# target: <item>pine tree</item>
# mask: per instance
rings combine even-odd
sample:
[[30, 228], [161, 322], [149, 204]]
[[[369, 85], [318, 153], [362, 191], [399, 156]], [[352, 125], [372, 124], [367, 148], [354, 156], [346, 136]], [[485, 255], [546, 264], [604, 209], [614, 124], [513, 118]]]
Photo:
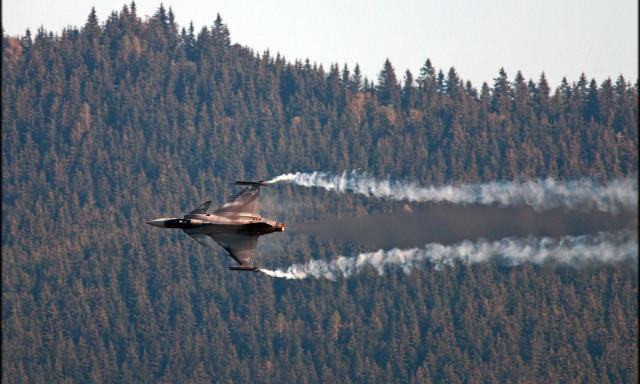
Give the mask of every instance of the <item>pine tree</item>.
[[499, 77], [494, 79], [494, 86], [492, 92], [492, 104], [493, 110], [500, 114], [507, 114], [510, 109], [511, 101], [511, 86], [508, 80], [507, 75], [503, 67], [499, 72]]
[[92, 8], [84, 28], [84, 33], [87, 39], [90, 43], [101, 36], [102, 32], [98, 22], [98, 19], [96, 13], [95, 7]]
[[363, 86], [362, 80], [362, 76], [360, 68], [358, 64], [355, 65], [353, 76], [351, 80], [350, 87], [351, 91], [355, 93], [360, 92]]
[[593, 120], [596, 122], [600, 122], [600, 102], [598, 92], [598, 88], [595, 79], [592, 79], [590, 83], [589, 88], [586, 99], [586, 103], [584, 109], [583, 115], [586, 122]]
[[416, 101], [417, 91], [414, 85], [413, 75], [408, 69], [405, 74], [404, 80], [404, 84], [402, 90], [402, 110], [406, 113], [414, 108]]
[[379, 101], [381, 105], [390, 105], [396, 108], [400, 106], [400, 87], [395, 74], [395, 70], [388, 58], [384, 64], [383, 68], [378, 77], [377, 93]]
[[445, 81], [445, 87], [447, 95], [453, 99], [460, 100], [462, 93], [462, 86], [461, 81], [454, 67], [450, 67], [447, 77]]

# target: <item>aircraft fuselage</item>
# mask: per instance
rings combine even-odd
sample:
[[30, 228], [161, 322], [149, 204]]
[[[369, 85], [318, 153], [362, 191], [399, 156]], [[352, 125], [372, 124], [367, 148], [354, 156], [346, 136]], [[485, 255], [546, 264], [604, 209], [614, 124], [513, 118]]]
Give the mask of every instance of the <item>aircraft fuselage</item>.
[[271, 220], [260, 217], [249, 216], [229, 217], [210, 214], [204, 215], [196, 214], [194, 215], [187, 215], [183, 218], [163, 218], [150, 221], [148, 224], [158, 227], [165, 228], [170, 228], [189, 229], [189, 233], [205, 233], [209, 234], [224, 233], [236, 233], [262, 235], [271, 233], [284, 231], [284, 224]]

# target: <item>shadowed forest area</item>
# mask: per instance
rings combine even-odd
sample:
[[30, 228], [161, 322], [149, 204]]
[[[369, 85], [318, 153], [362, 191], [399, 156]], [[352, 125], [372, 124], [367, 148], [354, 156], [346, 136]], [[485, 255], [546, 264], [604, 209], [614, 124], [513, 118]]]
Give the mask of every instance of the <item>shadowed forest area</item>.
[[[53, 33], [45, 30], [2, 38], [2, 382], [155, 382], [298, 383], [559, 382], [630, 383], [638, 381], [638, 274], [626, 264], [594, 265], [582, 268], [529, 265], [506, 267], [498, 263], [460, 264], [439, 269], [427, 264], [409, 274], [391, 268], [381, 276], [373, 268], [348, 279], [287, 281], [260, 274], [227, 272], [229, 260], [222, 249], [205, 249], [182, 233], [156, 230], [144, 223], [152, 219], [183, 214], [207, 200], [221, 206], [235, 190], [234, 180], [268, 179], [286, 172], [362, 170], [376, 177], [409, 180], [421, 185], [541, 178], [570, 179], [589, 177], [602, 181], [638, 177], [638, 84], [623, 78], [565, 80], [552, 90], [542, 73], [535, 81], [499, 70], [493, 82], [476, 87], [451, 68], [443, 72], [427, 59], [420, 73], [398, 75], [388, 60], [375, 81], [363, 77], [358, 67], [316, 65], [310, 61], [295, 61], [232, 43], [230, 32], [219, 16], [199, 31], [176, 25], [173, 13], [161, 6], [153, 16], [142, 21], [133, 2], [101, 22], [92, 10], [84, 26]], [[263, 217], [300, 222], [398, 210], [399, 203], [290, 185], [274, 185], [263, 189]], [[260, 239], [258, 262], [268, 268], [370, 250], [365, 245], [284, 232]]]

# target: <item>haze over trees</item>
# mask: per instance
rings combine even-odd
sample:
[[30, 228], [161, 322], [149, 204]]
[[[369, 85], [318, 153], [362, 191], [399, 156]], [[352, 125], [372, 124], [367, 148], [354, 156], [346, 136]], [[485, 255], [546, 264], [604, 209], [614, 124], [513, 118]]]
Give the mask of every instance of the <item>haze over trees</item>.
[[[638, 274], [624, 265], [594, 266], [580, 269], [524, 266], [509, 269], [498, 264], [458, 265], [439, 271], [429, 265], [409, 275], [391, 269], [381, 276], [374, 270], [343, 280], [282, 281], [261, 275], [228, 273], [222, 251], [205, 249], [178, 232], [155, 231], [144, 223], [150, 219], [184, 212], [209, 199], [222, 205], [236, 180], [268, 178], [285, 172], [363, 170], [375, 176], [408, 179], [422, 185], [507, 179], [592, 177], [603, 180], [638, 176], [638, 83], [620, 77], [599, 82], [584, 75], [551, 89], [543, 73], [535, 81], [500, 70], [492, 83], [474, 87], [452, 68], [442, 71], [427, 59], [420, 73], [397, 76], [391, 62], [386, 61], [375, 84], [362, 76], [358, 67], [322, 66], [232, 44], [230, 32], [219, 16], [200, 31], [176, 25], [173, 13], [162, 7], [144, 22], [130, 3], [101, 23], [92, 10], [83, 28], [68, 28], [57, 34], [43, 29], [17, 37], [2, 36], [2, 382], [312, 382], [593, 382], [638, 382]], [[265, 210], [297, 220], [395, 209], [390, 203], [287, 186], [265, 190]], [[358, 251], [360, 246], [288, 234], [268, 241], [264, 265], [277, 266]]]

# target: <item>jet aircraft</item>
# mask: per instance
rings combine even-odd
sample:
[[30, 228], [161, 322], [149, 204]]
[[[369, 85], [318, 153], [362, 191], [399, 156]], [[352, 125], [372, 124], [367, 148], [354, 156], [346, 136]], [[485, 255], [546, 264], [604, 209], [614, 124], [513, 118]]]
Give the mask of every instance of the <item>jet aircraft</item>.
[[146, 224], [164, 228], [179, 228], [201, 244], [208, 247], [215, 247], [216, 243], [223, 247], [240, 266], [230, 266], [228, 270], [235, 270], [259, 272], [260, 268], [254, 266], [255, 252], [259, 236], [271, 233], [284, 231], [284, 224], [261, 217], [259, 211], [260, 186], [268, 186], [265, 182], [236, 181], [236, 185], [242, 185], [246, 186], [241, 192], [232, 197], [231, 201], [211, 213], [208, 213], [211, 201], [207, 201], [197, 208], [180, 218], [164, 218], [153, 220]]

